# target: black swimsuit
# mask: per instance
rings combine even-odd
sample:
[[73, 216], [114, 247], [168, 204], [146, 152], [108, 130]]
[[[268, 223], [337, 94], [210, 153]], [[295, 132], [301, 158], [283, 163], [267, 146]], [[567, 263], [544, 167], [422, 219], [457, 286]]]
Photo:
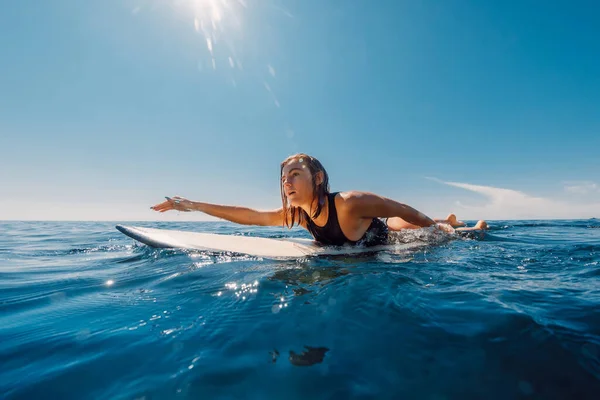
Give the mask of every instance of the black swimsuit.
[[345, 244], [367, 246], [371, 246], [387, 244], [388, 238], [388, 229], [386, 224], [379, 218], [373, 218], [372, 222], [367, 230], [361, 239], [354, 241], [347, 239], [343, 233], [339, 224], [335, 203], [336, 192], [328, 194], [329, 212], [327, 223], [322, 227], [318, 226], [309, 218], [307, 222], [307, 229], [317, 241], [324, 245], [341, 246]]

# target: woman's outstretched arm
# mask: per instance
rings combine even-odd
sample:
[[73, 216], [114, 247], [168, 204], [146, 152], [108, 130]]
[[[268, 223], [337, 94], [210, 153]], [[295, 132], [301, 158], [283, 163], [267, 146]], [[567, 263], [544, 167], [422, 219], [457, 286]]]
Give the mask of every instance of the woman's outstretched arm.
[[279, 209], [270, 211], [262, 211], [240, 206], [221, 205], [188, 200], [177, 196], [172, 198], [167, 197], [166, 201], [151, 207], [154, 211], [163, 212], [171, 210], [184, 211], [182, 212], [198, 211], [203, 212], [209, 215], [236, 223], [247, 225], [272, 226], [283, 226], [283, 209]]

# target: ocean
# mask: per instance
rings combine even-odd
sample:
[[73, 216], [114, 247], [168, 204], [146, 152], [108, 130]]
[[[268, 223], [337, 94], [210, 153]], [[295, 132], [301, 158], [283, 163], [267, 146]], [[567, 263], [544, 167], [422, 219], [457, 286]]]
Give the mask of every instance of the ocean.
[[[485, 237], [458, 238], [417, 231], [398, 236], [398, 242], [423, 242], [421, 247], [361, 256], [275, 261], [240, 255], [151, 248], [138, 244], [115, 229], [116, 222], [0, 222], [0, 399], [11, 399], [423, 399], [600, 399], [600, 219], [559, 221], [492, 221]], [[305, 231], [243, 226], [222, 222], [126, 222], [131, 225], [269, 237], [309, 237]]]

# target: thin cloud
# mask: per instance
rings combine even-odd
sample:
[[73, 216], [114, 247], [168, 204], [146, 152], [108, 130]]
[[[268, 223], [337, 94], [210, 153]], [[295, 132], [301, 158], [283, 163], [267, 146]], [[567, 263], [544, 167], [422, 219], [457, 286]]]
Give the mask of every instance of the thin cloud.
[[564, 191], [575, 194], [581, 194], [600, 193], [600, 186], [594, 182], [586, 181], [577, 181], [573, 182], [565, 182]]
[[434, 178], [427, 178], [446, 185], [456, 187], [479, 194], [487, 200], [483, 205], [468, 205], [462, 200], [455, 202], [458, 207], [462, 208], [461, 213], [465, 219], [553, 219], [557, 218], [574, 219], [596, 217], [600, 216], [600, 203], [572, 203], [546, 198], [533, 196], [517, 190], [465, 183], [444, 181]]

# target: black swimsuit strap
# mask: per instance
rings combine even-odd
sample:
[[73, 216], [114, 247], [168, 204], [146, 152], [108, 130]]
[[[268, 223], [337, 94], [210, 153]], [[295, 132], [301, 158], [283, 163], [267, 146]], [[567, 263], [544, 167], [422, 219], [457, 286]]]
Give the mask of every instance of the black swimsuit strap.
[[340, 246], [345, 244], [349, 244], [353, 245], [358, 243], [367, 245], [381, 244], [387, 242], [387, 237], [388, 231], [387, 226], [384, 222], [377, 218], [373, 218], [373, 221], [361, 239], [357, 241], [351, 240], [346, 237], [342, 231], [339, 221], [335, 204], [335, 197], [340, 192], [328, 193], [328, 216], [326, 224], [321, 227], [317, 226], [310, 217], [307, 222], [307, 228], [316, 240], [324, 245], [329, 245]]
[[307, 227], [309, 231], [317, 241], [327, 245], [342, 245], [346, 243], [355, 243], [345, 237], [340, 227], [335, 204], [335, 196], [340, 192], [328, 193], [328, 217], [325, 225], [321, 227], [316, 225], [312, 219], [308, 219]]

